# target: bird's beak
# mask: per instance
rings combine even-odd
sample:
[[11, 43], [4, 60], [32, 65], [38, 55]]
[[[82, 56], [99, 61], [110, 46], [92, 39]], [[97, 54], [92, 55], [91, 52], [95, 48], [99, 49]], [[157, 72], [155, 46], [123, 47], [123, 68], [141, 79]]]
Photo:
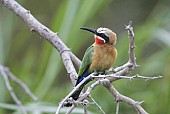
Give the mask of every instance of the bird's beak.
[[81, 27], [80, 29], [88, 31], [93, 33], [96, 34], [97, 32], [95, 29], [91, 28]]

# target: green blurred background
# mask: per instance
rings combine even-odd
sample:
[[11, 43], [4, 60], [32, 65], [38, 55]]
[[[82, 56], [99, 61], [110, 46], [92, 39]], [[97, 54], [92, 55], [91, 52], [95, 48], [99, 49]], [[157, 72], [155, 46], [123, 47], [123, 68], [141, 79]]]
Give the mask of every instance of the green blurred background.
[[[103, 27], [108, 27], [117, 33], [118, 41], [116, 46], [118, 51], [118, 58], [114, 67], [122, 65], [128, 61], [128, 43], [127, 32], [124, 28], [131, 19], [134, 27], [136, 48], [135, 49], [137, 59], [137, 63], [141, 66], [130, 75], [138, 74], [146, 76], [152, 76], [163, 75], [162, 79], [147, 81], [136, 79], [132, 81], [126, 80], [120, 80], [112, 83], [119, 92], [138, 101], [146, 101], [141, 105], [151, 114], [170, 114], [170, 35], [170, 0], [133, 0], [129, 1], [123, 0], [43, 0], [17, 0], [21, 5], [27, 9], [43, 24], [59, 34], [59, 36], [73, 52], [76, 55], [81, 59], [87, 47], [89, 47], [94, 41], [92, 34], [80, 30], [79, 27], [90, 27], [94, 28]], [[12, 82], [11, 84], [20, 100], [31, 109], [30, 114], [39, 114], [54, 113], [57, 105], [71, 90], [72, 86], [62, 62], [57, 51], [45, 40], [33, 33], [31, 33], [27, 26], [14, 14], [1, 4], [0, 5], [0, 64], [8, 66], [15, 75], [29, 86], [35, 95], [39, 98], [41, 102], [35, 103], [25, 94], [21, 87]], [[98, 103], [102, 106], [104, 111], [108, 114], [115, 113], [116, 104], [113, 102], [114, 98], [110, 94], [104, 87], [98, 86], [92, 93], [92, 95]], [[5, 86], [4, 80], [0, 74], [0, 114], [19, 114], [19, 112], [13, 109], [12, 104], [15, 104]], [[130, 106], [125, 103], [120, 103], [120, 114], [136, 114], [136, 111]], [[87, 109], [93, 114], [99, 114], [101, 113], [94, 104]], [[45, 106], [46, 112], [43, 112], [41, 106]], [[81, 106], [77, 110], [82, 111]]]

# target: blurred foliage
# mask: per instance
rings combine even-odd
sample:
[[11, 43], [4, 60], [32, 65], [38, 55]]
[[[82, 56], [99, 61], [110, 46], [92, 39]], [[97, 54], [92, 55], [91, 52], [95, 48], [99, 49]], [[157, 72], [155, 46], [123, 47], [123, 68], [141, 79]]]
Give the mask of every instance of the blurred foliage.
[[[92, 35], [82, 31], [79, 28], [83, 26], [88, 27], [97, 28], [101, 26], [110, 28], [117, 33], [118, 37], [117, 47], [118, 51], [118, 58], [114, 67], [124, 64], [128, 59], [128, 44], [127, 31], [123, 29], [125, 24], [132, 20], [134, 25], [136, 49], [135, 50], [138, 64], [141, 66], [132, 73], [132, 75], [138, 73], [138, 74], [148, 76], [163, 75], [163, 79], [149, 81], [145, 81], [138, 79], [132, 81], [126, 80], [120, 80], [113, 83], [119, 92], [138, 101], [146, 101], [141, 105], [151, 114], [166, 114], [170, 113], [170, 86], [169, 82], [170, 78], [170, 12], [170, 2], [167, 0], [147, 0], [137, 1], [133, 0], [129, 1], [117, 0], [70, 0], [56, 0], [46, 1], [36, 0], [32, 1], [28, 0], [18, 0], [18, 2], [31, 12], [38, 20], [51, 29], [59, 34], [60, 37], [75, 54], [81, 59], [85, 50], [85, 49], [93, 43]], [[30, 32], [27, 26], [15, 15], [1, 4], [0, 11], [0, 63], [9, 67], [13, 73], [23, 80], [43, 103], [35, 103], [26, 95], [22, 89], [15, 84], [11, 83], [16, 93], [32, 114], [49, 113], [54, 112], [54, 106], [70, 92], [72, 88], [72, 86], [57, 51], [46, 41], [38, 36]], [[98, 86], [92, 93], [92, 95], [99, 104], [103, 107], [104, 111], [108, 114], [115, 112], [116, 104], [112, 102], [114, 99], [103, 86]], [[12, 105], [14, 102], [11, 97], [5, 86], [4, 81], [0, 75], [0, 113], [3, 114], [11, 113], [16, 114], [17, 107]], [[124, 103], [120, 103], [120, 113], [132, 114], [136, 114], [136, 111], [130, 106]], [[91, 106], [87, 109], [92, 113], [96, 114], [101, 113], [95, 106]], [[78, 113], [83, 112], [81, 107], [74, 111]], [[43, 105], [44, 110], [37, 110], [42, 108]]]

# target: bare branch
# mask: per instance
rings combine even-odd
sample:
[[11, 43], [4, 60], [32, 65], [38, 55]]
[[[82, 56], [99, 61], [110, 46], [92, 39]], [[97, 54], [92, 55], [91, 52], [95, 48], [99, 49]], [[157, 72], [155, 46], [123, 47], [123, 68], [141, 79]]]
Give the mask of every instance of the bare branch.
[[127, 79], [132, 80], [136, 78], [143, 79], [146, 81], [150, 80], [159, 79], [163, 77], [161, 76], [151, 76], [153, 77], [149, 76], [141, 76], [137, 74], [133, 76], [122, 76], [114, 74], [110, 74], [112, 75], [105, 75], [93, 76], [90, 77], [94, 78], [106, 78], [110, 80], [112, 80], [113, 77], [114, 81], [116, 79]]
[[13, 89], [10, 84], [7, 73], [5, 72], [7, 72], [7, 68], [2, 66], [1, 64], [0, 67], [0, 71], [2, 75], [5, 82], [7, 88], [11, 95], [11, 96], [16, 103], [20, 108], [20, 109], [23, 114], [27, 114], [27, 113], [24, 107], [23, 106], [23, 105], [16, 95], [14, 91], [13, 90]]
[[[113, 86], [108, 79], [101, 79], [95, 82], [89, 87], [88, 87], [87, 91], [79, 97], [79, 99], [75, 102], [79, 103], [89, 96], [92, 90], [95, 89], [96, 86], [100, 84], [103, 84], [108, 90], [115, 98], [115, 101], [118, 102], [122, 101], [125, 102], [135, 108], [139, 114], [149, 114], [139, 105], [144, 102], [142, 101], [143, 102], [134, 101], [134, 100], [119, 93]], [[72, 112], [71, 111], [75, 108], [75, 105], [73, 105], [70, 109], [68, 114]], [[60, 113], [55, 113], [58, 114]]]
[[84, 110], [84, 114], [88, 114], [87, 110], [87, 106], [85, 105], [83, 106]]
[[134, 78], [138, 78], [145, 79], [145, 81], [151, 80], [158, 79], [162, 78], [162, 76], [152, 76], [154, 77], [148, 76], [141, 76], [137, 74], [133, 76], [132, 75], [132, 80]]
[[133, 100], [133, 99], [130, 98], [120, 94], [113, 86], [110, 82], [111, 81], [104, 79], [106, 80], [101, 80], [101, 82], [108, 90], [115, 98], [115, 101], [118, 102], [123, 101], [127, 103], [133, 107], [135, 108], [138, 113], [139, 114], [149, 114], [139, 105], [142, 104], [138, 102]]
[[60, 39], [57, 34], [53, 32], [45, 26], [43, 25], [32, 16], [34, 15], [31, 15], [30, 11], [29, 11], [24, 8], [14, 0], [1, 0], [0, 2], [6, 7], [8, 8], [23, 20], [26, 24], [29, 27], [30, 31], [37, 33], [39, 35], [44, 38], [56, 48], [60, 54], [63, 62], [68, 73], [71, 81], [74, 86], [76, 82], [75, 78], [76, 80], [77, 78], [77, 74], [73, 64], [72, 61], [79, 67], [81, 62], [80, 61], [69, 49]]
[[110, 68], [110, 69], [105, 72], [107, 73], [115, 73], [120, 71], [126, 68], [131, 67], [134, 65], [132, 64], [128, 62], [128, 63], [125, 64], [116, 68]]
[[119, 112], [119, 102], [117, 102], [116, 110], [116, 114], [120, 113]]
[[[8, 68], [7, 67], [5, 73], [6, 71], [6, 73], [9, 77], [10, 78], [19, 85], [21, 86], [19, 87], [22, 87], [28, 96], [29, 95], [34, 101], [38, 101], [38, 99], [30, 90], [25, 83], [24, 83], [19, 79], [12, 73], [10, 72]], [[4, 68], [5, 68], [5, 67], [4, 66]]]
[[[68, 110], [66, 114], [69, 114], [74, 110], [75, 106], [76, 105], [72, 105], [70, 109]], [[58, 112], [58, 114], [59, 114], [59, 113]]]
[[132, 20], [131, 22], [130, 20], [129, 25], [126, 26], [125, 24], [125, 29], [128, 30], [128, 35], [130, 43], [129, 44], [129, 63], [131, 63], [135, 66], [133, 66], [134, 68], [137, 67], [135, 54], [134, 51], [135, 45], [134, 38], [134, 34], [132, 24]]
[[94, 103], [103, 114], [106, 114], [100, 105], [95, 101], [91, 95], [89, 95], [89, 96]]

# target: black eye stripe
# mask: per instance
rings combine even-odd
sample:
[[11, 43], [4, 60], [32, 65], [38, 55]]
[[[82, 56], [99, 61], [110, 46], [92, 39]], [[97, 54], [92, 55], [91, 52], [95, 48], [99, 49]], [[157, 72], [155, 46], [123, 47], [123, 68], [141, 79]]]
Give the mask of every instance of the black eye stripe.
[[107, 36], [103, 33], [98, 33], [95, 35], [97, 35], [103, 38], [106, 42], [107, 44], [109, 41], [109, 37]]

